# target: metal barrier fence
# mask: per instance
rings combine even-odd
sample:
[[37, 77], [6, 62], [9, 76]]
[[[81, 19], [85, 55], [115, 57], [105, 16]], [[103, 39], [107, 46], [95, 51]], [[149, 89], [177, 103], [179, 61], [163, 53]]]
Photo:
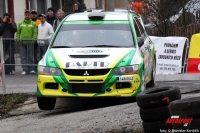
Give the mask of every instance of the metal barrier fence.
[[47, 42], [46, 40], [40, 39], [18, 39], [4, 38], [0, 37], [0, 53], [1, 59], [0, 57], [0, 62], [2, 65], [3, 70], [1, 75], [0, 75], [2, 87], [3, 89], [3, 94], [6, 94], [6, 90], [5, 77], [6, 74], [10, 75], [14, 75], [16, 66], [21, 66], [22, 72], [21, 74], [29, 74], [27, 73], [35, 74], [37, 70], [37, 64], [38, 62], [42, 57], [45, 53], [48, 47]]

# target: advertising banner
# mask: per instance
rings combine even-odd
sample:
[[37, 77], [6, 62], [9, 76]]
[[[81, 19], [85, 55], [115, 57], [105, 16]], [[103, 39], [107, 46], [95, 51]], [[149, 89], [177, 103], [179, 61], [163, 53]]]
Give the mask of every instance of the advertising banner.
[[182, 59], [184, 59], [183, 54], [184, 47], [186, 43], [187, 38], [183, 37], [160, 37], [150, 36], [150, 38], [153, 42], [155, 44], [156, 54], [156, 74], [166, 74], [164, 75], [170, 74], [174, 74], [181, 73], [182, 71], [182, 65], [183, 67]]
[[200, 73], [200, 34], [194, 34], [191, 39], [190, 47], [189, 52], [188, 58], [187, 73]]

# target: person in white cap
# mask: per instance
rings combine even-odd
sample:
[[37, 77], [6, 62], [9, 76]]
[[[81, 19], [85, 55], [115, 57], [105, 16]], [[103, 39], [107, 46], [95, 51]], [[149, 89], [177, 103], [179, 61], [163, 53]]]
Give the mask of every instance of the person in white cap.
[[47, 41], [45, 40], [51, 39], [51, 38], [54, 33], [53, 28], [46, 20], [46, 16], [45, 14], [41, 14], [40, 13], [39, 18], [41, 22], [38, 26], [38, 34], [37, 38], [38, 48], [37, 50], [38, 54], [38, 61], [42, 59], [42, 57], [45, 53], [48, 47], [48, 44], [46, 44]]

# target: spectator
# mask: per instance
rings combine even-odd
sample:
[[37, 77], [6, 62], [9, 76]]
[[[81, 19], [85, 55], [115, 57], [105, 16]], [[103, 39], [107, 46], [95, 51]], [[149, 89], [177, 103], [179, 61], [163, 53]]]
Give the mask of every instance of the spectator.
[[37, 37], [38, 41], [37, 39], [38, 47], [38, 62], [41, 58], [42, 60], [42, 57], [45, 53], [48, 47], [46, 43], [46, 40], [51, 39], [51, 38], [54, 33], [53, 28], [50, 24], [46, 22], [46, 15], [44, 14], [40, 14], [39, 16], [41, 23], [40, 25], [39, 23], [38, 30], [38, 35]]
[[[38, 25], [42, 22], [38, 19], [37, 12], [37, 11], [33, 9], [31, 12], [31, 17], [32, 21], [36, 22], [35, 23], [37, 28], [38, 28]], [[34, 64], [37, 64], [38, 63], [37, 56], [37, 45], [38, 47], [37, 40], [34, 44]], [[36, 65], [35, 70], [37, 70], [37, 66]]]
[[53, 26], [54, 31], [55, 31], [57, 27], [65, 16], [65, 14], [63, 10], [62, 9], [58, 9], [57, 12], [57, 19], [54, 21]]
[[73, 6], [73, 10], [75, 14], [76, 13], [83, 12], [81, 6], [79, 2], [75, 2]]
[[24, 75], [28, 73], [29, 71], [32, 75], [33, 74], [35, 73], [34, 68], [34, 66], [32, 66], [22, 65], [25, 64], [30, 64], [32, 65], [34, 63], [33, 60], [33, 51], [34, 45], [32, 44], [36, 41], [33, 40], [37, 38], [37, 31], [36, 24], [31, 20], [30, 11], [28, 10], [26, 10], [24, 14], [25, 16], [25, 17], [22, 21], [18, 23], [18, 27], [16, 35], [17, 41], [20, 45], [20, 51], [21, 61], [23, 72], [20, 74]]
[[46, 21], [50, 24], [51, 24], [52, 27], [54, 22], [54, 21], [56, 18], [56, 16], [54, 14], [54, 9], [50, 7], [51, 8], [48, 8], [47, 12], [48, 16], [47, 14], [47, 20]]
[[9, 70], [9, 74], [15, 74], [15, 67], [14, 50], [15, 50], [14, 43], [14, 35], [17, 30], [17, 26], [16, 23], [13, 22], [11, 17], [9, 13], [5, 13], [4, 15], [3, 22], [1, 24], [0, 32], [1, 36], [4, 36], [2, 37], [6, 39], [4, 40], [3, 40], [4, 56], [5, 59], [5, 55], [7, 51], [9, 55], [9, 63], [13, 65], [8, 67], [10, 68]]

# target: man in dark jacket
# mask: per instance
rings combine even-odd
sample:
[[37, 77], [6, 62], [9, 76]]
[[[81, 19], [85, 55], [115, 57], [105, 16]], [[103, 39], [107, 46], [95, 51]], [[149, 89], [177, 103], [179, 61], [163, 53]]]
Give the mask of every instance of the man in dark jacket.
[[56, 17], [54, 13], [54, 9], [50, 7], [49, 9], [48, 7], [47, 14], [47, 20], [46, 21], [53, 26], [51, 27], [53, 27], [54, 20], [56, 20]]
[[14, 51], [15, 47], [14, 46], [14, 35], [17, 30], [17, 26], [16, 23], [13, 22], [11, 17], [10, 14], [6, 13], [4, 14], [3, 23], [1, 25], [0, 31], [0, 35], [3, 36], [4, 39], [3, 40], [4, 55], [4, 59], [7, 51], [9, 55], [9, 63], [13, 65], [10, 66], [11, 69], [9, 74], [14, 74], [15, 72], [15, 66]]
[[73, 6], [73, 10], [75, 14], [76, 13], [83, 12], [81, 6], [79, 2], [75, 2]]

